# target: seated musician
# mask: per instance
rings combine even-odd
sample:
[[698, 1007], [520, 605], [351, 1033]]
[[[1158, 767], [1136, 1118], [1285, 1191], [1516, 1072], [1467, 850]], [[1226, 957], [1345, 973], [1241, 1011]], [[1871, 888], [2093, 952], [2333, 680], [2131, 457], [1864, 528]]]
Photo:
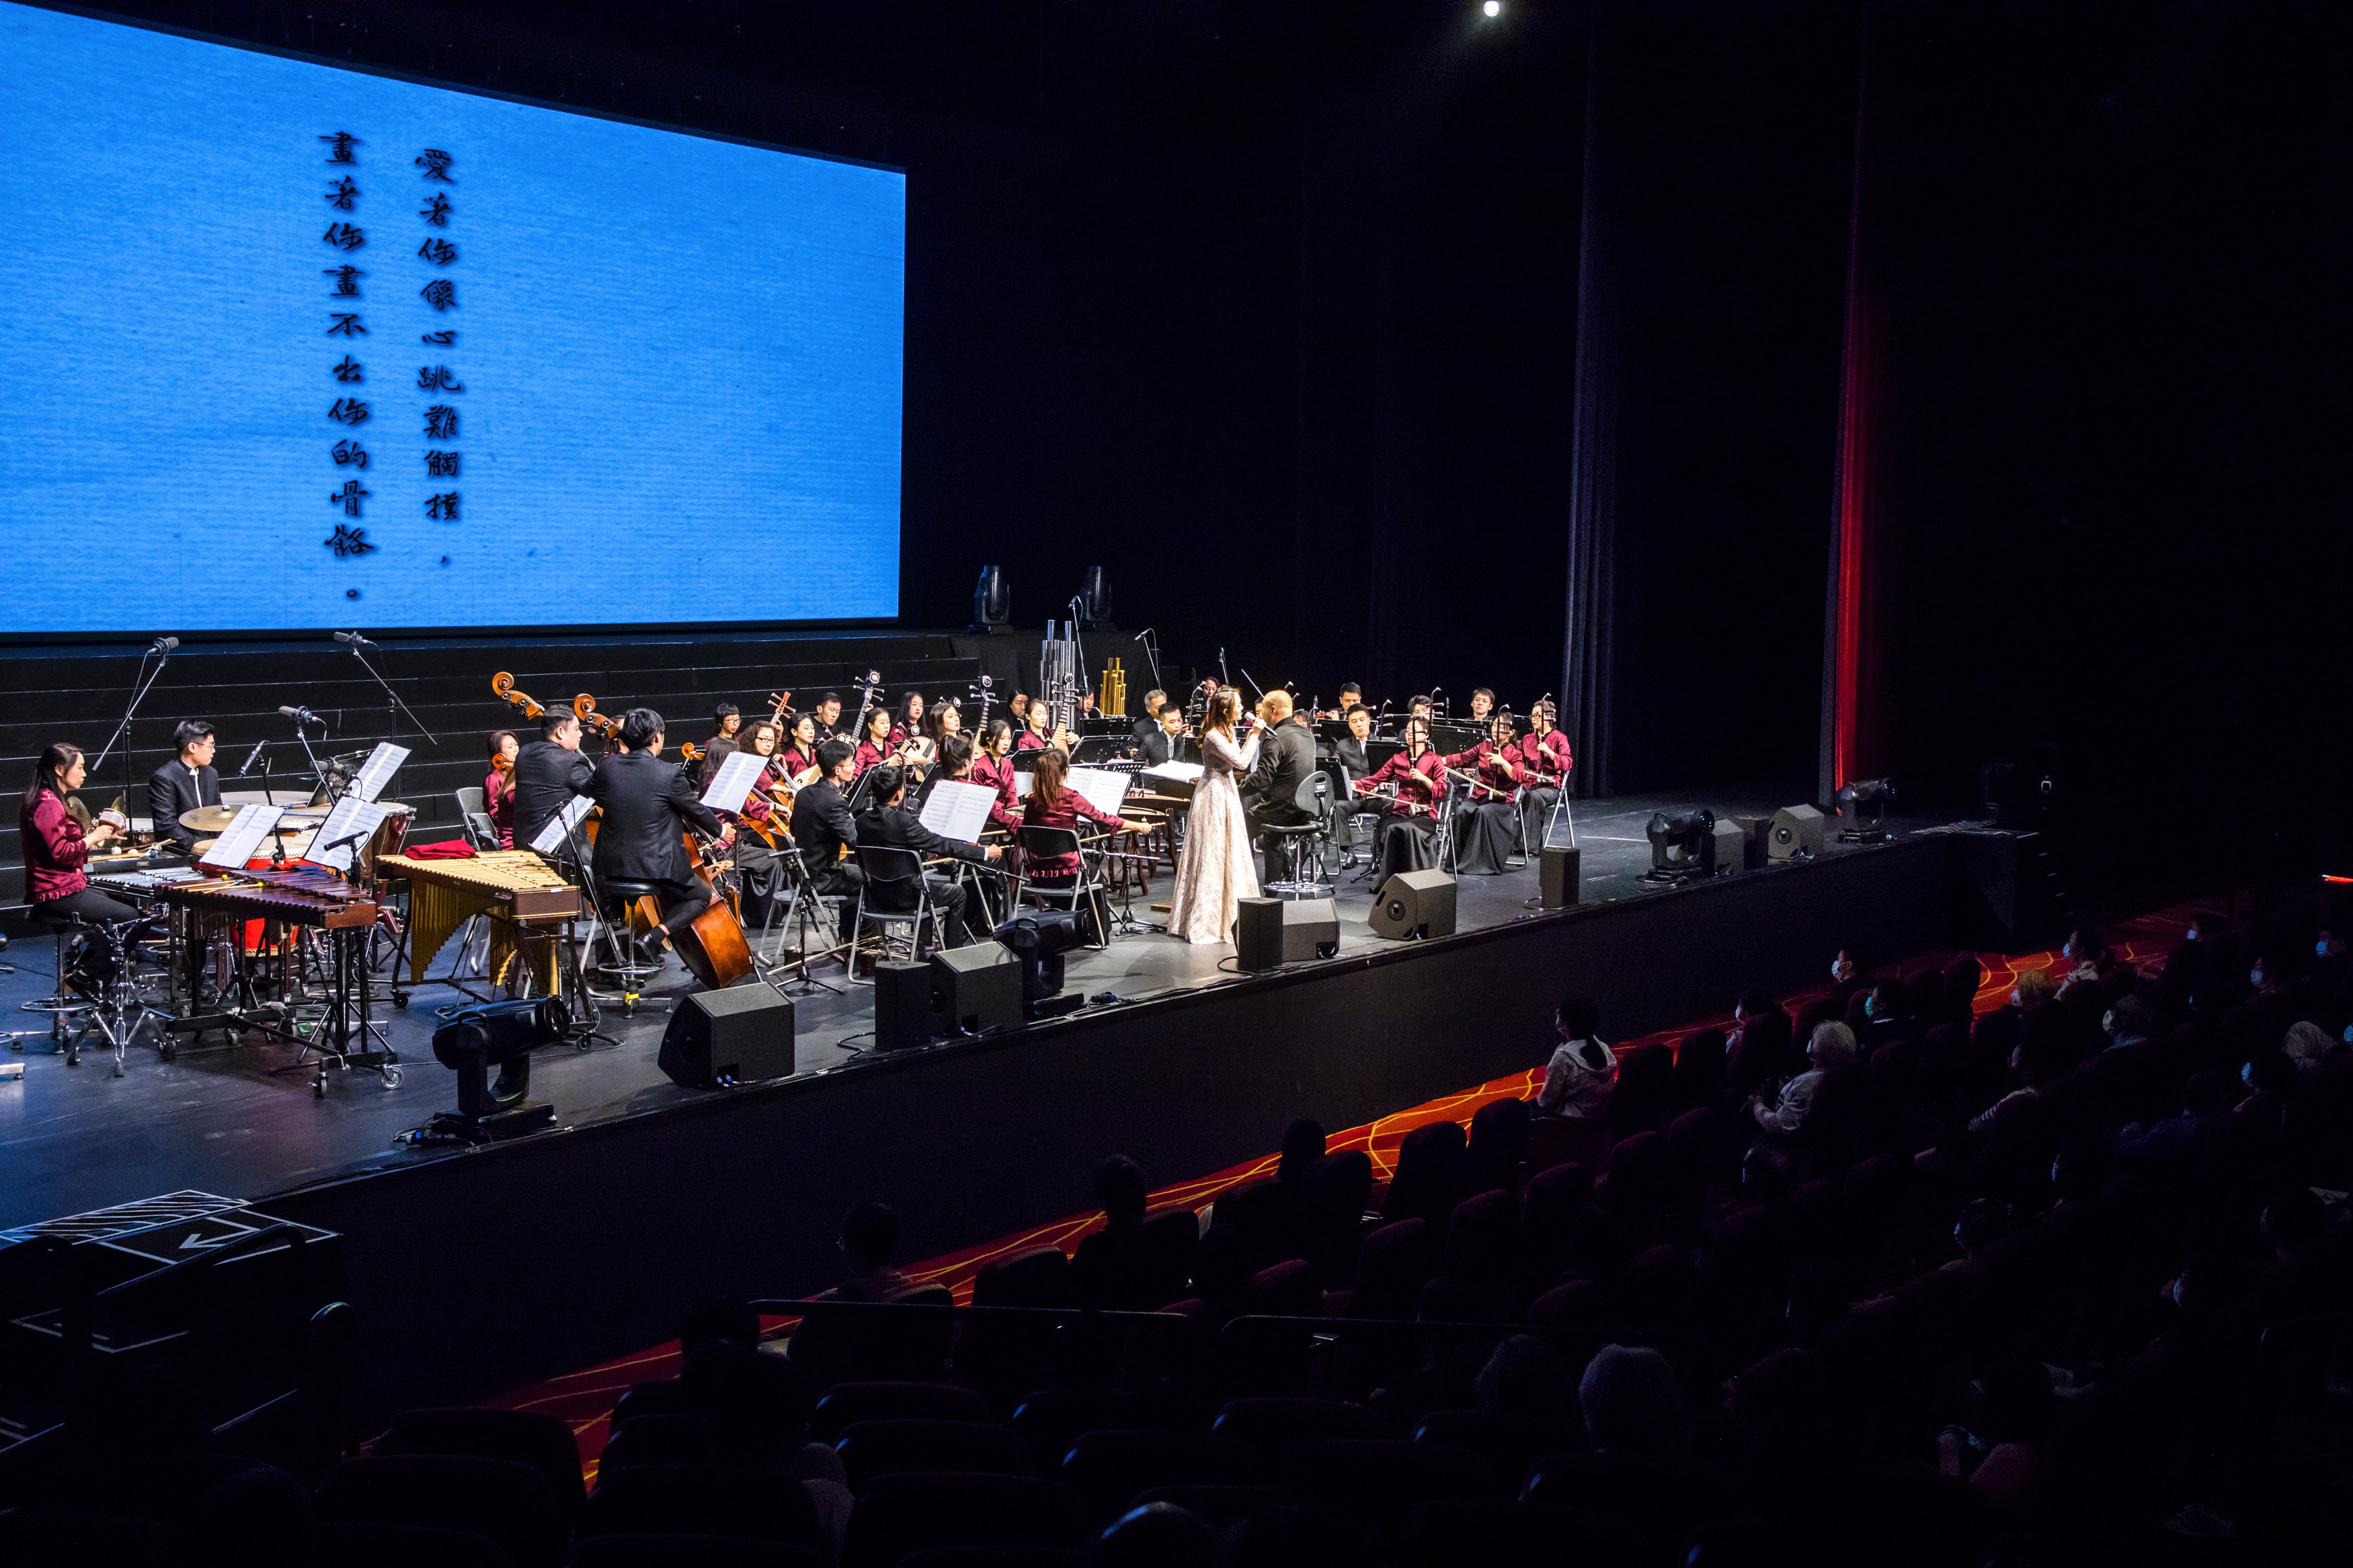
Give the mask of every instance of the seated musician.
[[973, 782], [992, 785], [998, 790], [1000, 802], [1007, 811], [1018, 816], [1021, 805], [1016, 771], [1009, 759], [1016, 747], [1014, 725], [1003, 719], [989, 720], [979, 736], [971, 775]]
[[[945, 857], [976, 864], [997, 861], [1004, 854], [1000, 847], [974, 845], [948, 839], [923, 825], [917, 813], [906, 805], [906, 773], [895, 764], [884, 763], [870, 787], [870, 807], [856, 817], [857, 844], [866, 847], [905, 849], [925, 857]], [[940, 913], [943, 942], [951, 948], [967, 945], [972, 939], [964, 917], [967, 893], [961, 881], [927, 868], [922, 875], [930, 902]], [[869, 880], [865, 891], [871, 909], [881, 885]]]
[[755, 720], [738, 733], [742, 751], [770, 759], [748, 792], [740, 814], [733, 814], [739, 826], [731, 855], [735, 866], [742, 900], [741, 914], [746, 925], [762, 926], [786, 893], [778, 858], [793, 847], [785, 816], [790, 809], [794, 795], [785, 783], [777, 750], [781, 726], [765, 718]]
[[1052, 717], [1050, 705], [1042, 701], [1029, 700], [1023, 713], [1023, 727], [1015, 737], [1014, 746], [1017, 751], [1025, 751], [1049, 749], [1054, 742], [1051, 728]]
[[705, 746], [706, 753], [716, 750], [723, 742], [732, 746], [738, 745], [743, 726], [742, 712], [739, 705], [723, 700], [714, 707], [714, 731]]
[[1322, 720], [1345, 720], [1351, 710], [1364, 704], [1361, 685], [1356, 681], [1347, 681], [1341, 688], [1337, 704], [1334, 709], [1324, 710], [1316, 716]]
[[1266, 873], [1261, 883], [1281, 879], [1291, 853], [1290, 842], [1274, 829], [1304, 825], [1313, 819], [1298, 806], [1296, 795], [1302, 782], [1316, 770], [1315, 740], [1305, 714], [1294, 711], [1292, 697], [1286, 690], [1267, 691], [1258, 706], [1258, 715], [1265, 730], [1256, 765], [1240, 784], [1250, 831], [1259, 839]]
[[891, 745], [897, 747], [923, 735], [923, 721], [926, 710], [925, 700], [919, 691], [911, 689], [903, 694], [897, 707], [893, 710], [889, 739]]
[[521, 746], [512, 731], [494, 731], [489, 741], [489, 767], [483, 785], [485, 808], [501, 849], [514, 848], [514, 771]]
[[819, 778], [797, 791], [790, 820], [790, 835], [799, 852], [812, 889], [822, 896], [855, 895], [862, 882], [862, 873], [844, 854], [856, 838], [857, 829], [843, 795], [855, 775], [853, 749], [846, 740], [835, 739], [820, 742], [817, 753]]
[[1532, 851], [1543, 846], [1545, 826], [1552, 808], [1559, 803], [1573, 763], [1568, 738], [1557, 729], [1556, 706], [1549, 700], [1541, 700], [1531, 709], [1532, 730], [1519, 741], [1519, 754], [1525, 773], [1520, 808], [1524, 818], [1524, 839]]
[[854, 754], [853, 777], [862, 774], [870, 769], [902, 760], [893, 737], [896, 733], [891, 710], [877, 706], [866, 710]]
[[928, 709], [925, 715], [923, 730], [925, 736], [933, 742], [935, 752], [946, 737], [963, 733], [960, 706], [952, 699], [942, 697]]
[[1182, 708], [1164, 700], [1158, 711], [1157, 726], [1143, 742], [1139, 749], [1139, 758], [1145, 768], [1156, 767], [1172, 761], [1184, 761], [1190, 745], [1187, 738], [1186, 714]]
[[1493, 690], [1484, 687], [1474, 689], [1470, 699], [1469, 716], [1470, 720], [1483, 726], [1489, 720], [1493, 710], [1495, 700]]
[[1141, 744], [1161, 731], [1161, 710], [1167, 701], [1166, 692], [1160, 689], [1152, 689], [1145, 693], [1143, 702], [1143, 715], [1134, 721], [1132, 732], [1134, 740]]
[[623, 716], [614, 751], [598, 763], [583, 792], [597, 802], [603, 813], [592, 860], [600, 890], [622, 881], [650, 884], [662, 911], [659, 928], [639, 940], [639, 958], [655, 963], [675, 935], [704, 910], [712, 897], [711, 888], [693, 874], [686, 852], [683, 831], [690, 826], [725, 844], [728, 832], [714, 815], [700, 804], [686, 770], [659, 758], [665, 737], [661, 716], [648, 708], [634, 708]]
[[820, 739], [818, 723], [814, 714], [804, 712], [789, 717], [785, 741], [778, 753], [782, 776], [786, 784], [798, 787], [817, 766], [816, 754]]
[[1372, 737], [1373, 711], [1360, 702], [1353, 702], [1344, 712], [1347, 734], [1335, 744], [1335, 755], [1352, 781], [1362, 779], [1373, 771], [1366, 750], [1366, 742]]
[[980, 762], [968, 737], [953, 733], [942, 738], [939, 775], [948, 780], [989, 787], [999, 792], [989, 806], [990, 824], [1010, 833], [1020, 826], [1018, 796], [1008, 807], [1006, 796], [993, 773], [985, 779], [980, 773]]
[[149, 814], [159, 840], [167, 839], [192, 852], [197, 835], [182, 825], [178, 818], [187, 811], [221, 805], [217, 771], [211, 765], [216, 744], [214, 727], [205, 721], [185, 721], [174, 731], [177, 755], [153, 772], [148, 785]]
[[545, 825], [558, 815], [574, 796], [586, 793], [594, 768], [580, 753], [581, 728], [577, 717], [568, 709], [550, 708], [541, 715], [539, 738], [521, 749], [514, 764], [512, 790], [512, 837], [515, 844], [529, 849]]
[[107, 844], [121, 832], [116, 825], [100, 819], [86, 830], [68, 807], [73, 792], [85, 783], [87, 769], [82, 751], [69, 744], [56, 743], [46, 748], [23, 795], [18, 828], [30, 912], [36, 919], [62, 921], [77, 917], [88, 923], [106, 923], [140, 919], [140, 910], [90, 887], [84, 868], [90, 852]]
[[821, 694], [815, 707], [817, 737], [820, 742], [838, 737], [841, 731], [842, 700], [838, 692], [828, 690]]
[[[1067, 786], [1068, 762], [1059, 751], [1049, 750], [1040, 755], [1036, 765], [1031, 792], [1024, 804], [1021, 823], [1025, 826], [1069, 829], [1085, 836], [1084, 822], [1111, 834], [1127, 830], [1126, 820], [1100, 812], [1077, 789]], [[1082, 869], [1082, 857], [1076, 853], [1027, 857], [1024, 874], [1029, 882], [1051, 889], [1074, 883]]]
[[1384, 789], [1395, 791], [1376, 833], [1373, 855], [1384, 879], [1400, 872], [1429, 868], [1434, 861], [1435, 813], [1449, 789], [1442, 759], [1430, 745], [1427, 718], [1409, 718], [1406, 747], [1356, 784], [1360, 798]]
[[1468, 805], [1461, 809], [1455, 820], [1453, 858], [1458, 871], [1503, 875], [1515, 847], [1518, 825], [1515, 795], [1524, 774], [1513, 722], [1507, 715], [1494, 715], [1488, 738], [1474, 747], [1444, 758], [1446, 768], [1471, 776]]

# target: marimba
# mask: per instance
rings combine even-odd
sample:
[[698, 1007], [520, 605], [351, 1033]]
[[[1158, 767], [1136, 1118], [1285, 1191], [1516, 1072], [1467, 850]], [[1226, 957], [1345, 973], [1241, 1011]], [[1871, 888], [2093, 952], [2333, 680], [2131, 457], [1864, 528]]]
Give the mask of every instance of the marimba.
[[380, 879], [402, 879], [410, 885], [406, 940], [412, 986], [424, 984], [426, 969], [452, 934], [471, 919], [483, 916], [491, 921], [491, 944], [484, 973], [478, 977], [451, 975], [451, 984], [476, 977], [522, 994], [525, 976], [550, 995], [558, 991], [559, 929], [581, 914], [581, 894], [530, 851], [490, 851], [470, 858], [417, 859], [393, 855], [378, 856], [373, 864]]

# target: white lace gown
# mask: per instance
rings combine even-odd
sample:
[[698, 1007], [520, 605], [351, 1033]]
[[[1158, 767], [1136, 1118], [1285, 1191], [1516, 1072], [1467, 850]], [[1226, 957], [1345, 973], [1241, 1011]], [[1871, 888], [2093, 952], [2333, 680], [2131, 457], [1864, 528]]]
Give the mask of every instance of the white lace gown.
[[1258, 895], [1256, 868], [1237, 778], [1254, 767], [1261, 745], [1258, 732], [1240, 750], [1223, 732], [1208, 731], [1201, 741], [1205, 773], [1196, 786], [1187, 825], [1167, 928], [1170, 934], [1195, 944], [1226, 943], [1237, 921], [1239, 900]]

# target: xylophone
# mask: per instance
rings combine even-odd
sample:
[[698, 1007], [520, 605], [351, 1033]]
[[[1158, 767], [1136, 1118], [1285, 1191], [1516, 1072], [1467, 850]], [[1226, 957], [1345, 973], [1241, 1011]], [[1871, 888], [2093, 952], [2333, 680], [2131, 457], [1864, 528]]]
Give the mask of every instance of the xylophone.
[[504, 985], [509, 967], [521, 956], [530, 974], [552, 995], [557, 989], [557, 944], [551, 941], [554, 929], [577, 917], [582, 908], [579, 890], [566, 883], [534, 853], [520, 851], [491, 851], [469, 859], [418, 860], [395, 855], [378, 856], [374, 864], [379, 879], [405, 879], [410, 885], [407, 936], [412, 984], [423, 984], [425, 970], [451, 935], [470, 919], [485, 914], [493, 921], [486, 980]]
[[357, 888], [332, 870], [312, 867], [290, 867], [284, 869], [260, 869], [167, 883], [157, 889], [157, 895], [168, 905], [234, 919], [259, 919], [332, 931], [372, 928], [377, 921], [377, 905]]

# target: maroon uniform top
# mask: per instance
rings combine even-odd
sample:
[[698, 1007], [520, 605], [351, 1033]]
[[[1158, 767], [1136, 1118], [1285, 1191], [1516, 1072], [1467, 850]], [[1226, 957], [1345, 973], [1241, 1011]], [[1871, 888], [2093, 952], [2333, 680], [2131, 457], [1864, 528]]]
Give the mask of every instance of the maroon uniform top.
[[1024, 727], [1017, 731], [1013, 747], [1017, 751], [1037, 750], [1047, 749], [1048, 740], [1033, 730]]
[[860, 741], [853, 752], [854, 774], [861, 774], [871, 767], [877, 765], [888, 760], [891, 754], [889, 748], [877, 748], [872, 742]]
[[[1520, 739], [1516, 750], [1527, 774], [1526, 782], [1534, 786], [1557, 787], [1567, 769], [1574, 764], [1568, 739], [1557, 728], [1540, 732], [1533, 731]], [[1548, 746], [1557, 758], [1557, 763], [1541, 753], [1540, 746]]]
[[33, 805], [20, 809], [20, 844], [25, 864], [27, 902], [37, 904], [69, 897], [88, 888], [88, 879], [82, 869], [89, 853], [82, 826], [66, 809], [62, 801], [53, 789], [44, 789]]
[[786, 779], [794, 778], [816, 765], [814, 755], [804, 752], [797, 745], [788, 745], [777, 753], [777, 760]]
[[1444, 773], [1445, 760], [1432, 749], [1422, 752], [1419, 759], [1409, 759], [1408, 752], [1398, 751], [1373, 773], [1356, 782], [1360, 795], [1394, 781], [1398, 786], [1398, 802], [1389, 808], [1394, 815], [1418, 809], [1428, 815], [1436, 801], [1445, 796], [1450, 784]]
[[1474, 773], [1481, 783], [1472, 790], [1473, 801], [1484, 803], [1508, 800], [1521, 781], [1522, 770], [1514, 743], [1499, 749], [1489, 740], [1472, 749], [1445, 757], [1446, 767]]
[[[1022, 826], [1071, 829], [1082, 832], [1079, 826], [1082, 819], [1113, 830], [1123, 826], [1120, 818], [1105, 815], [1092, 805], [1079, 791], [1066, 786], [1060, 791], [1057, 805], [1049, 811], [1034, 791], [1023, 804]], [[1067, 880], [1075, 878], [1081, 869], [1081, 857], [1076, 853], [1027, 858], [1026, 875], [1037, 879]]]
[[977, 753], [973, 759], [967, 778], [968, 782], [995, 788], [998, 797], [991, 805], [989, 815], [992, 822], [1010, 832], [1021, 826], [1022, 801], [1016, 789], [1015, 772], [1008, 757], [1001, 759]]
[[499, 846], [503, 849], [513, 849], [513, 785], [512, 773], [492, 766], [486, 777], [484, 786], [486, 814], [491, 819]]

